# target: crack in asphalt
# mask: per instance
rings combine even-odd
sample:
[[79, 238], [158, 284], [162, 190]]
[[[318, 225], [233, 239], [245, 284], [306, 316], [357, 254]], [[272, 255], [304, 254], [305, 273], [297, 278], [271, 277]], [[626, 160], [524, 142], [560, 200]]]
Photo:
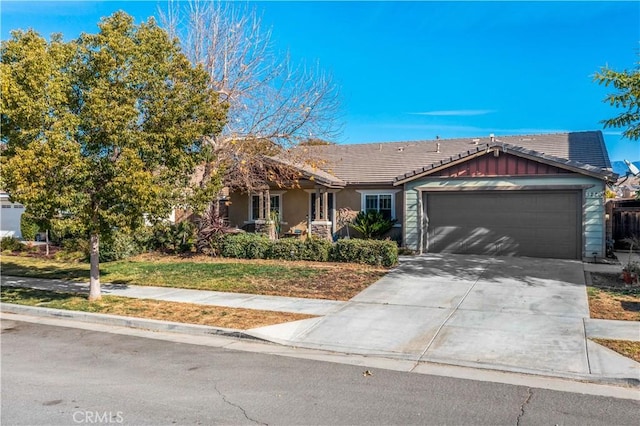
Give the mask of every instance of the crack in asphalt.
[[231, 406], [240, 410], [246, 419], [256, 424], [268, 426], [268, 424], [267, 423], [263, 423], [252, 418], [248, 416], [248, 415], [245, 409], [239, 405], [232, 402], [228, 400], [224, 394], [220, 391], [215, 383], [214, 382], [213, 387], [216, 392], [222, 399], [226, 404]]
[[517, 418], [516, 422], [516, 426], [520, 426], [520, 422], [522, 418], [524, 415], [525, 407], [530, 401], [533, 395], [533, 394], [531, 387], [527, 388], [527, 393], [528, 391], [527, 397], [520, 407], [520, 412]]

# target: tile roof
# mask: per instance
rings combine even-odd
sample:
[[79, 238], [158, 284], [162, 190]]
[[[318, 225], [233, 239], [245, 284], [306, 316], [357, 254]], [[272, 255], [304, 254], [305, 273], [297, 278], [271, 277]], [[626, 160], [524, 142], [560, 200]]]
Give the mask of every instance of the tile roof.
[[492, 141], [490, 137], [446, 139], [415, 141], [320, 146], [306, 147], [315, 156], [326, 160], [325, 171], [348, 184], [390, 184], [404, 176], [409, 175], [437, 163], [451, 161], [451, 157], [460, 158], [477, 151], [483, 147], [504, 144], [514, 148], [522, 148], [521, 152], [536, 156], [595, 173], [599, 171], [605, 176], [610, 175], [611, 166], [601, 131], [588, 131], [552, 134], [508, 136], [498, 136]]

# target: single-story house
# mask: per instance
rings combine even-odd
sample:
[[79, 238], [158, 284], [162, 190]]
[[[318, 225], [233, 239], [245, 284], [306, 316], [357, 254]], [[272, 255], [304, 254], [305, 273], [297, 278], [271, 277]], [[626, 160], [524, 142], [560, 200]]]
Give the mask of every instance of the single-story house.
[[[231, 226], [260, 228], [269, 218], [269, 211], [277, 214], [283, 233], [293, 235], [304, 233], [326, 237], [344, 234], [337, 223], [337, 213], [342, 209], [378, 211], [398, 221], [390, 236], [406, 247], [420, 253], [436, 252], [472, 254], [509, 255], [577, 259], [590, 259], [605, 256], [605, 187], [615, 181], [601, 131], [550, 134], [429, 140], [420, 141], [316, 146], [304, 147], [312, 157], [322, 160], [318, 167], [299, 166], [301, 177], [296, 188], [279, 188], [274, 185], [267, 190], [249, 194], [230, 193], [228, 203], [228, 218]], [[270, 160], [288, 162], [284, 158]]]
[[21, 215], [25, 212], [25, 208], [22, 204], [11, 202], [9, 196], [6, 192], [0, 191], [0, 238], [9, 237], [22, 238], [21, 231]]

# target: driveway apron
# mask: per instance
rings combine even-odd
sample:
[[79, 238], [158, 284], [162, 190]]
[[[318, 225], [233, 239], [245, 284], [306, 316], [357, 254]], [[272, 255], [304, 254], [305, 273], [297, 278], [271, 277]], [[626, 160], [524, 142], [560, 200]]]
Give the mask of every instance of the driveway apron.
[[589, 317], [583, 267], [580, 261], [507, 257], [447, 255], [427, 255], [403, 259], [399, 267], [352, 299], [341, 308], [325, 316], [282, 326], [278, 325], [251, 330], [251, 334], [273, 341], [305, 347], [368, 355], [475, 366], [482, 365], [513, 370], [589, 374], [589, 368], [583, 318]]

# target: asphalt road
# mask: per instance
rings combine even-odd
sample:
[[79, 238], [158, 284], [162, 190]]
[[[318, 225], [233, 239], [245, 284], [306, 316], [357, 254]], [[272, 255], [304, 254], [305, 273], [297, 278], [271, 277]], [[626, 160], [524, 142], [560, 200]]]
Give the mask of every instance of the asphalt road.
[[404, 424], [579, 425], [637, 425], [640, 407], [637, 401], [395, 371], [371, 369], [372, 375], [363, 375], [364, 367], [237, 351], [77, 329], [2, 320], [1, 425], [143, 424], [154, 425], [191, 424]]

